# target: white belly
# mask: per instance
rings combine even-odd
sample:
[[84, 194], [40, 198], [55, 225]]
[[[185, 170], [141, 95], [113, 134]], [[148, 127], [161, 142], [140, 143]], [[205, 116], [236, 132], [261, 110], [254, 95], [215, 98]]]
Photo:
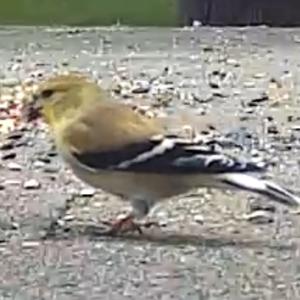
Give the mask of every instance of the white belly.
[[127, 172], [115, 171], [101, 171], [96, 173], [73, 169], [76, 175], [84, 181], [94, 187], [99, 188], [110, 193], [122, 196], [123, 197], [135, 199], [156, 199], [167, 198], [187, 192], [190, 188], [186, 182], [187, 178], [180, 178], [177, 176], [172, 176], [156, 174], [148, 174]]
[[127, 198], [130, 200], [135, 199], [146, 199], [157, 200], [165, 198], [169, 198], [177, 195], [185, 193], [191, 189], [203, 186], [210, 186], [213, 182], [210, 177], [211, 176], [203, 175], [195, 176], [195, 174], [190, 175], [184, 174], [171, 175], [167, 174], [147, 173], [148, 174], [134, 172], [102, 170], [95, 170], [86, 168], [80, 165], [76, 159], [69, 155], [62, 155], [69, 164], [77, 176], [83, 181], [96, 188], [99, 188], [107, 192]]

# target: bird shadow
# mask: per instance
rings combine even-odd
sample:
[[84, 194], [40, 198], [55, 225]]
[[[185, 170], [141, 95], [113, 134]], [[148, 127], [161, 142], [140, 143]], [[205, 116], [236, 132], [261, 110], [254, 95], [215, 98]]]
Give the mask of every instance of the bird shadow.
[[166, 245], [179, 247], [188, 245], [201, 247], [216, 248], [232, 247], [258, 250], [261, 249], [268, 249], [278, 251], [292, 251], [297, 249], [297, 244], [289, 244], [285, 241], [281, 241], [274, 239], [263, 240], [261, 239], [254, 239], [250, 237], [238, 236], [234, 234], [206, 233], [207, 234], [185, 233], [158, 230], [149, 232], [144, 232], [143, 234], [133, 233], [126, 233], [117, 235], [113, 235], [105, 230], [101, 226], [93, 225], [74, 225], [62, 231], [49, 234], [44, 238], [50, 240], [73, 239], [81, 237], [86, 237], [92, 241], [119, 242], [124, 241], [138, 243], [145, 243], [145, 242], [158, 245]]

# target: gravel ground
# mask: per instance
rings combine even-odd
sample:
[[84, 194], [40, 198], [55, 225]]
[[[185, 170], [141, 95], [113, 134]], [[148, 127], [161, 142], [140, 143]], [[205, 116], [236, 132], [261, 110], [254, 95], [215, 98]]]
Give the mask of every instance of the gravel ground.
[[[101, 236], [102, 221], [112, 219], [128, 209], [119, 199], [99, 191], [94, 191], [77, 180], [61, 162], [47, 136], [45, 127], [41, 124], [36, 128], [25, 127], [8, 137], [1, 136], [0, 201], [0, 257], [2, 264], [0, 279], [0, 299], [231, 299], [300, 299], [299, 211], [291, 210], [245, 193], [199, 190], [164, 203], [152, 213], [152, 218], [162, 225], [161, 229], [148, 229], [143, 236], [133, 234], [116, 237]], [[300, 59], [299, 52], [300, 30], [261, 28], [228, 29], [198, 28], [192, 30], [111, 28], [102, 29], [34, 28], [0, 28], [1, 86], [29, 79], [36, 80], [57, 71], [78, 70], [90, 74], [106, 88], [111, 88], [120, 100], [137, 106], [143, 113], [170, 119], [170, 129], [178, 130], [188, 122], [204, 134], [207, 128], [226, 135], [245, 147], [241, 154], [270, 162], [268, 177], [300, 193], [299, 162], [299, 73]], [[44, 235], [57, 219], [62, 226], [51, 236]], [[179, 115], [178, 121], [179, 127], [175, 125], [175, 115]]]

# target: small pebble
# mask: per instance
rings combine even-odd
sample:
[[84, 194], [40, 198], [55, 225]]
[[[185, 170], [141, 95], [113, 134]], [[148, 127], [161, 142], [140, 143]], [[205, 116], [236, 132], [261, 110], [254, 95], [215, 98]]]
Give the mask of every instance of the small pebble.
[[286, 284], [280, 283], [276, 285], [276, 287], [278, 290], [285, 291], [287, 288], [287, 286], [285, 285]]
[[40, 242], [38, 241], [32, 241], [34, 240], [30, 241], [29, 240], [27, 241], [23, 241], [22, 243], [22, 247], [25, 248], [32, 248], [40, 246]]
[[248, 82], [244, 82], [243, 85], [244, 87], [249, 88], [255, 87], [255, 82], [251, 81], [246, 81]]
[[16, 101], [20, 101], [19, 102], [23, 100], [24, 98], [25, 100], [26, 94], [22, 91], [18, 92], [17, 92], [14, 97]]
[[165, 227], [171, 222], [168, 220], [160, 220], [158, 223], [160, 227]]
[[0, 230], [9, 230], [16, 229], [18, 228], [18, 224], [14, 222], [13, 221], [11, 217], [7, 212], [6, 210], [2, 210], [1, 208], [0, 213]]
[[291, 129], [295, 131], [300, 131], [300, 125], [295, 125], [291, 126]]
[[92, 188], [84, 188], [80, 190], [79, 195], [85, 197], [91, 197], [95, 194], [96, 190]]
[[270, 134], [279, 134], [279, 130], [277, 129], [276, 125], [272, 125], [267, 128], [267, 133]]
[[8, 179], [4, 181], [3, 184], [5, 186], [17, 186], [21, 184], [21, 181], [20, 180], [12, 179]]
[[53, 166], [45, 166], [43, 169], [44, 172], [47, 173], [57, 173], [59, 171], [59, 167]]
[[133, 85], [131, 92], [137, 94], [143, 93], [147, 93], [149, 92], [151, 87], [148, 81], [144, 80], [140, 80], [140, 81], [135, 82]]
[[16, 78], [5, 78], [0, 80], [0, 85], [4, 87], [13, 87], [19, 84], [19, 80]]
[[233, 90], [233, 95], [238, 96], [240, 96], [242, 93], [242, 91], [238, 89], [234, 89], [236, 90]]
[[201, 21], [197, 20], [193, 20], [192, 27], [200, 27], [202, 25]]
[[255, 107], [269, 100], [268, 96], [266, 95], [262, 95], [256, 98], [252, 99], [248, 102], [248, 106], [253, 107]]
[[300, 37], [295, 35], [293, 38], [293, 41], [296, 43], [300, 43]]
[[10, 170], [14, 171], [18, 171], [22, 170], [22, 166], [21, 165], [14, 162], [11, 162], [7, 164], [7, 168]]
[[68, 188], [66, 190], [66, 194], [70, 196], [71, 198], [75, 196], [78, 196], [79, 195], [79, 191], [75, 188], [73, 187]]
[[44, 164], [48, 164], [51, 163], [51, 158], [50, 158], [46, 156], [41, 156], [40, 158], [39, 156], [37, 160], [44, 163]]
[[[10, 66], [10, 71], [15, 72], [20, 71], [21, 67], [21, 64], [19, 63], [15, 63]], [[16, 83], [14, 84], [14, 80], [18, 80], [17, 79], [11, 78], [12, 79], [8, 79], [7, 78], [7, 82], [9, 82], [8, 80], [11, 80], [11, 83], [7, 83], [10, 85], [6, 85], [8, 86], [13, 85], [11, 86], [18, 84], [19, 82], [20, 81], [15, 81]]]
[[236, 59], [228, 58], [226, 62], [227, 62], [228, 65], [231, 65], [236, 67], [240, 66], [240, 64]]
[[13, 96], [10, 94], [3, 94], [2, 93], [1, 98], [0, 110], [4, 110], [8, 109], [8, 103], [12, 101], [13, 101]]
[[18, 140], [22, 138], [24, 134], [23, 133], [19, 131], [15, 131], [15, 132], [10, 133], [7, 138], [7, 139], [12, 140]]
[[47, 154], [48, 157], [54, 157], [58, 155], [59, 154], [55, 151], [49, 151]]
[[272, 203], [263, 201], [263, 200], [258, 199], [254, 198], [249, 200], [249, 208], [251, 213], [257, 211], [267, 211], [271, 213], [275, 213], [276, 212], [276, 208]]
[[254, 224], [268, 224], [274, 222], [274, 219], [273, 214], [268, 211], [262, 210], [257, 210], [248, 214], [244, 215], [244, 219]]
[[13, 159], [16, 157], [16, 153], [12, 152], [8, 153], [7, 153], [3, 155], [2, 155], [1, 159], [2, 157], [2, 160], [6, 160]]
[[262, 72], [261, 73], [257, 73], [253, 75], [253, 78], [258, 79], [260, 79], [266, 77], [266, 73]]
[[0, 150], [4, 151], [11, 150], [13, 149], [15, 145], [13, 141], [9, 141], [7, 142], [6, 142], [0, 145]]
[[65, 220], [60, 219], [59, 218], [56, 222], [59, 227], [63, 228], [66, 224]]
[[45, 164], [43, 161], [38, 160], [33, 163], [33, 167], [37, 169], [42, 168], [46, 165]]
[[197, 214], [199, 215], [195, 215], [194, 218], [194, 220], [195, 222], [200, 224], [204, 224], [204, 219], [203, 215]]
[[35, 179], [31, 179], [25, 182], [24, 183], [23, 187], [26, 189], [38, 189], [40, 187], [40, 183]]
[[65, 214], [67, 215], [63, 216], [63, 220], [66, 221], [73, 221], [75, 218], [75, 216], [71, 214]]
[[216, 89], [220, 88], [220, 87], [219, 83], [211, 81], [210, 80], [209, 85], [212, 89]]

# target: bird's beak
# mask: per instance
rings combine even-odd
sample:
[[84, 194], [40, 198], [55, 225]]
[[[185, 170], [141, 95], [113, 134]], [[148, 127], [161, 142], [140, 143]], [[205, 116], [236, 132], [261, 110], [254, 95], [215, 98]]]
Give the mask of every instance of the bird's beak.
[[29, 102], [25, 104], [23, 110], [22, 114], [24, 118], [27, 122], [31, 122], [41, 117], [41, 106], [39, 97], [35, 94], [33, 94], [32, 97]]

